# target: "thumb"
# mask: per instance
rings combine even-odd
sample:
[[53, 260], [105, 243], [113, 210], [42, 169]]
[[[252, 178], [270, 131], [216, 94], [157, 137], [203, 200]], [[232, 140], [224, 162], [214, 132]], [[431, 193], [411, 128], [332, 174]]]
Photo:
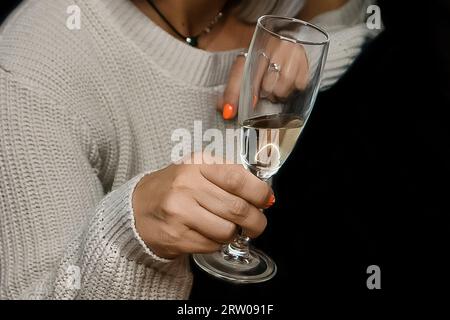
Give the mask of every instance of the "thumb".
[[225, 120], [229, 120], [234, 119], [237, 113], [238, 109], [239, 98], [240, 90], [245, 62], [244, 56], [240, 55], [236, 59], [231, 69], [228, 81], [223, 95], [223, 99], [219, 99], [219, 103], [218, 108], [222, 113]]

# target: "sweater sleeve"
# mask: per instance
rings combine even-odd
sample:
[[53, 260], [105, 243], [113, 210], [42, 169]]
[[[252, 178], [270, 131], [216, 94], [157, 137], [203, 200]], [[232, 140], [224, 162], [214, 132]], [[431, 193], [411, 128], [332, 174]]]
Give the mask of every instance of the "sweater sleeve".
[[326, 90], [332, 86], [342, 77], [362, 51], [363, 47], [370, 39], [374, 38], [377, 33], [367, 29], [366, 24], [360, 24], [342, 29], [329, 32], [331, 41], [327, 60], [324, 69], [321, 85], [321, 90]]
[[57, 103], [41, 92], [19, 82], [8, 72], [0, 68], [0, 270], [0, 299], [184, 299], [188, 296], [192, 280], [186, 256], [170, 261], [157, 257], [144, 244], [135, 229], [132, 202], [132, 193], [143, 173], [105, 195], [97, 173], [90, 165], [77, 132], [81, 126], [76, 122], [70, 109]]
[[312, 19], [311, 22], [323, 27], [328, 33], [330, 37], [330, 44], [327, 61], [324, 70], [321, 85], [321, 90], [325, 90], [329, 88], [340, 79], [361, 52], [365, 44], [378, 35], [382, 30], [372, 30], [368, 28], [365, 21], [367, 8], [373, 0], [350, 0], [340, 8], [320, 15]]

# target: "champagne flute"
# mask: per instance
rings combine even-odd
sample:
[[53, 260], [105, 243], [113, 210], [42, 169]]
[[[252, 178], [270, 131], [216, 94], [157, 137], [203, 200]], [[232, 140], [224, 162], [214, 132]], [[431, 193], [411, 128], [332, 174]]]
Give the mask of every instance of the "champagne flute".
[[[241, 160], [245, 168], [264, 181], [268, 180], [278, 171], [294, 148], [311, 112], [320, 86], [321, 76], [328, 52], [329, 40], [328, 34], [320, 28], [307, 22], [291, 18], [266, 15], [259, 19], [246, 60], [240, 96], [238, 122], [241, 127]], [[225, 245], [221, 251], [210, 254], [194, 254], [194, 260], [199, 267], [213, 276], [234, 283], [257, 283], [269, 280], [276, 274], [276, 265], [271, 258], [264, 253], [250, 246], [250, 239], [245, 235], [245, 231], [240, 230], [239, 234], [232, 243]], [[296, 79], [292, 79], [292, 71], [290, 77], [291, 83], [286, 81], [283, 67], [291, 67], [297, 63]]]

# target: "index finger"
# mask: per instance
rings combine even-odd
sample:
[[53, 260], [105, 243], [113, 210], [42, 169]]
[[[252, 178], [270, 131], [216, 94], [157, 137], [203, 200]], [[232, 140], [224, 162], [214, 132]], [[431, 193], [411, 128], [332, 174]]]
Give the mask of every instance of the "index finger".
[[229, 120], [233, 119], [236, 115], [238, 111], [239, 98], [242, 79], [245, 62], [244, 56], [240, 55], [236, 59], [232, 67], [230, 72], [229, 77], [223, 96], [223, 100], [218, 103], [222, 104], [219, 107], [223, 113], [223, 117], [225, 120]]
[[241, 165], [203, 165], [200, 170], [201, 174], [208, 180], [222, 189], [243, 199], [254, 205], [256, 208], [266, 208], [273, 203], [274, 199], [273, 192], [269, 185], [258, 178], [249, 172]]

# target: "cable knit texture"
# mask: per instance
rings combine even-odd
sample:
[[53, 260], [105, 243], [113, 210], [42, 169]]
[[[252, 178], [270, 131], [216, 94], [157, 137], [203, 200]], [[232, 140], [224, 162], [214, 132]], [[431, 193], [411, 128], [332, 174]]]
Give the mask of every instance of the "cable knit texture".
[[[202, 121], [203, 128], [226, 128], [220, 115], [215, 110], [216, 97], [223, 89], [231, 65], [238, 51], [211, 53], [192, 48], [173, 38], [156, 26], [127, 0], [27, 0], [13, 13], [2, 27], [0, 46], [0, 299], [186, 299], [193, 282], [187, 257], [168, 261], [155, 256], [145, 245], [135, 230], [132, 203], [132, 192], [142, 175], [169, 165], [172, 146], [171, 134], [177, 127], [192, 130], [194, 121]], [[324, 76], [333, 81], [348, 67], [366, 35], [361, 30], [347, 48], [342, 41], [336, 52], [330, 51], [330, 68]], [[70, 30], [66, 27], [67, 7], [74, 4], [81, 8], [81, 30]], [[80, 284], [76, 281], [76, 270], [80, 271]]]

